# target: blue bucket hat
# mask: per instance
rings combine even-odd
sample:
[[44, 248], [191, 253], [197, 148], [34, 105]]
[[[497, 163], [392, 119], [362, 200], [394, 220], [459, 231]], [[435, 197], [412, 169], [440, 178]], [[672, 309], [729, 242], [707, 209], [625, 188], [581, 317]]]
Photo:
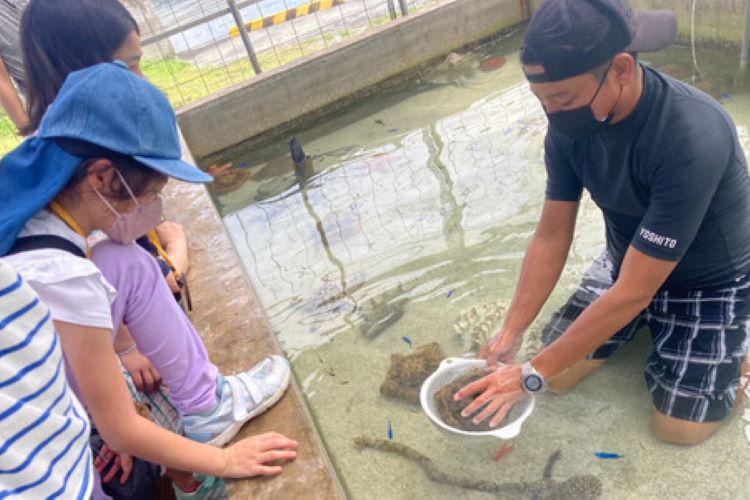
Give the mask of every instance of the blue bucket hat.
[[4, 255], [11, 247], [26, 222], [51, 201], [66, 185], [83, 159], [66, 151], [57, 144], [56, 139], [71, 139], [83, 141], [128, 157], [169, 177], [193, 183], [210, 182], [213, 178], [194, 166], [181, 160], [181, 153], [174, 112], [165, 96], [147, 80], [129, 71], [123, 63], [115, 62], [95, 65], [69, 74], [58, 94], [41, 121], [37, 136], [29, 138], [0, 160], [0, 255]]

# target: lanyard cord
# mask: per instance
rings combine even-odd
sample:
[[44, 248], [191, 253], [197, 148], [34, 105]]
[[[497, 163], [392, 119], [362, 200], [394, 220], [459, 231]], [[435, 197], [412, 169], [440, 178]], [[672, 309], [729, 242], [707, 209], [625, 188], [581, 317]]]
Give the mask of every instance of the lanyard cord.
[[172, 262], [167, 253], [164, 249], [158, 236], [156, 230], [152, 230], [147, 233], [148, 241], [156, 248], [157, 252], [162, 259], [166, 262], [170, 270], [174, 276], [178, 283], [180, 283], [181, 276]]
[[[184, 273], [179, 273], [161, 244], [161, 243], [155, 230], [152, 230], [147, 233], [148, 240], [153, 244], [161, 258], [166, 262], [178, 285], [185, 293], [188, 310], [192, 310], [192, 305], [186, 277]], [[90, 257], [90, 250], [87, 237], [80, 226], [64, 208], [60, 204], [53, 200], [48, 205], [50, 210], [64, 222], [75, 232], [84, 238], [86, 242], [85, 252], [86, 257]]]
[[53, 200], [48, 205], [51, 211], [63, 221], [71, 229], [83, 238], [86, 243], [85, 252], [86, 256], [90, 257], [90, 249], [88, 243], [87, 235], [83, 231], [79, 225], [65, 209], [57, 202]]
[[192, 302], [186, 274], [178, 271], [172, 262], [167, 253], [162, 246], [156, 230], [152, 230], [147, 233], [147, 237], [149, 241], [156, 249], [159, 255], [167, 264], [178, 285], [181, 290], [181, 300], [184, 299], [188, 311], [192, 311]]

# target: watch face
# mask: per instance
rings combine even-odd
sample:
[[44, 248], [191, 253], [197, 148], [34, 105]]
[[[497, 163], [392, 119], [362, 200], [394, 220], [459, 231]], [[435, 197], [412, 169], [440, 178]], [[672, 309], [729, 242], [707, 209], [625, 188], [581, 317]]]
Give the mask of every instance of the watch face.
[[524, 380], [524, 385], [526, 389], [530, 392], [535, 392], [539, 391], [542, 387], [543, 383], [542, 379], [538, 375], [530, 374]]

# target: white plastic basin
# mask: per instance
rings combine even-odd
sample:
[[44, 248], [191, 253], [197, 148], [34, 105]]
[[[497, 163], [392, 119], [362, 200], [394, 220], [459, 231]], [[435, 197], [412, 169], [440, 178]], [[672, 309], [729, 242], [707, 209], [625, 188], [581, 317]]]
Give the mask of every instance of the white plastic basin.
[[468, 431], [452, 427], [443, 422], [437, 410], [434, 400], [434, 394], [446, 385], [470, 370], [478, 368], [486, 368], [486, 361], [481, 359], [451, 358], [445, 358], [435, 372], [426, 379], [420, 390], [420, 401], [423, 409], [433, 423], [443, 430], [450, 434], [471, 437], [485, 438], [489, 436], [505, 440], [512, 439], [520, 433], [523, 422], [527, 419], [533, 410], [535, 403], [533, 396], [520, 401], [510, 410], [509, 415], [506, 419], [506, 424], [489, 431]]

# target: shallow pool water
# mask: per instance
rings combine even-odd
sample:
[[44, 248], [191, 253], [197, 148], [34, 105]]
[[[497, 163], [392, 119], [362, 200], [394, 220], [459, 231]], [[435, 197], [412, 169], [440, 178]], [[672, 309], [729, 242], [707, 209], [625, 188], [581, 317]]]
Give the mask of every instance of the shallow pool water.
[[[379, 392], [393, 355], [407, 355], [423, 343], [438, 342], [447, 355], [465, 355], [472, 350], [472, 339], [458, 334], [454, 326], [466, 310], [510, 303], [524, 251], [541, 212], [545, 179], [542, 145], [547, 123], [539, 105], [524, 83], [517, 58], [518, 35], [466, 55], [453, 57], [403, 89], [371, 99], [296, 135], [308, 154], [313, 155], [317, 174], [301, 183], [295, 180], [285, 141], [241, 154], [234, 161], [244, 172], [214, 198], [281, 345], [293, 363], [294, 372], [342, 482], [352, 498], [492, 498], [489, 494], [462, 487], [477, 478], [506, 484], [507, 496], [518, 496], [518, 483], [540, 481], [549, 456], [562, 450], [551, 477], [560, 481], [585, 473], [597, 477], [606, 498], [747, 498], [750, 487], [746, 466], [750, 453], [741, 415], [736, 415], [711, 441], [691, 449], [657, 443], [648, 430], [650, 400], [641, 373], [651, 342], [646, 334], [618, 353], [603, 370], [566, 395], [543, 394], [510, 453], [497, 462], [492, 459], [501, 442], [453, 438], [436, 429], [418, 407], [384, 398]], [[546, 317], [566, 300], [583, 273], [604, 246], [601, 213], [587, 199], [579, 215], [577, 234], [563, 277], [537, 322], [528, 332], [518, 358], [529, 359], [539, 348], [539, 330]], [[361, 435], [387, 440], [390, 426], [393, 441], [416, 449], [460, 484], [440, 484], [429, 479], [415, 462], [398, 455], [354, 448], [353, 439]], [[750, 118], [750, 94], [736, 89], [731, 75], [699, 81], [722, 100], [743, 130]], [[692, 79], [691, 53], [682, 47], [647, 62]], [[733, 59], [722, 53], [701, 53], [704, 74], [725, 74]], [[490, 57], [506, 57], [504, 66], [485, 73], [479, 66]], [[601, 451], [621, 454], [621, 459], [604, 460], [593, 455]]]

